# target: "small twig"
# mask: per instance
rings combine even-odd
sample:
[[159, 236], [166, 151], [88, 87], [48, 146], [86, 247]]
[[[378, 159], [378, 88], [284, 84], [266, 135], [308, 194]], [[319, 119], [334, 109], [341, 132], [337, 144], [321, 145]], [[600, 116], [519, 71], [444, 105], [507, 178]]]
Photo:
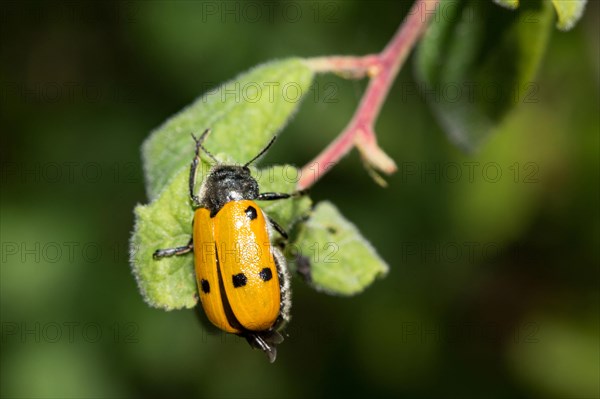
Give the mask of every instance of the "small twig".
[[313, 160], [303, 167], [298, 189], [309, 188], [356, 145], [367, 166], [389, 174], [395, 172], [397, 168], [393, 160], [378, 146], [374, 130], [374, 125], [384, 101], [403, 63], [435, 12], [440, 0], [417, 0], [392, 39], [380, 54], [357, 57], [349, 57], [337, 56], [313, 58], [305, 61], [316, 72], [334, 72], [352, 78], [370, 77], [369, 84], [354, 115], [347, 126], [334, 141]]
[[348, 56], [315, 57], [305, 60], [306, 64], [316, 73], [331, 72], [335, 72], [340, 74], [345, 77], [359, 79], [376, 72], [376, 69], [380, 63], [379, 59], [379, 55], [369, 55], [360, 57]]

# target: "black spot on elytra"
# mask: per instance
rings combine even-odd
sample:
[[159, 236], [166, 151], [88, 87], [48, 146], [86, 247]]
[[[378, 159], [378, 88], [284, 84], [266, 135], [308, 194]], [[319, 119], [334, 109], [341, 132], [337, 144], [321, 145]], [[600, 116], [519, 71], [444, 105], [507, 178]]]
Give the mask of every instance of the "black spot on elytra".
[[255, 208], [251, 206], [247, 206], [249, 207], [245, 210], [245, 212], [247, 216], [250, 220], [253, 220], [257, 218], [257, 212]]
[[328, 232], [332, 234], [336, 234], [337, 233], [337, 229], [335, 227], [329, 226], [326, 228]]
[[202, 292], [206, 293], [206, 294], [210, 293], [210, 285], [208, 281], [204, 279], [202, 279], [201, 282], [201, 288]]
[[263, 268], [259, 273], [260, 278], [264, 281], [268, 281], [272, 279], [272, 272], [270, 268]]
[[247, 281], [247, 277], [242, 273], [238, 273], [240, 274], [233, 275], [232, 278], [233, 286], [236, 288], [242, 287], [246, 285]]

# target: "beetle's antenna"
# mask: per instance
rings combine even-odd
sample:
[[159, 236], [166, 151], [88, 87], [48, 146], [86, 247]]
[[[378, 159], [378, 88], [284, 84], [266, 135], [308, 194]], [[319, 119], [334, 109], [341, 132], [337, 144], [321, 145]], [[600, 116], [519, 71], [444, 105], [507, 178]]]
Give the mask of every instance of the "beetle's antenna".
[[242, 166], [246, 167], [253, 163], [255, 161], [259, 158], [269, 149], [276, 139], [277, 136], [274, 136], [268, 144], [262, 149], [258, 155], [257, 155], [244, 165]]
[[202, 134], [199, 138], [196, 138], [192, 132], [192, 136], [193, 138], [196, 143], [196, 155], [198, 155], [198, 149], [202, 149], [203, 152], [212, 159], [215, 163], [219, 163], [217, 159], [205, 148], [202, 144], [204, 140], [209, 133], [211, 128], [207, 128]]

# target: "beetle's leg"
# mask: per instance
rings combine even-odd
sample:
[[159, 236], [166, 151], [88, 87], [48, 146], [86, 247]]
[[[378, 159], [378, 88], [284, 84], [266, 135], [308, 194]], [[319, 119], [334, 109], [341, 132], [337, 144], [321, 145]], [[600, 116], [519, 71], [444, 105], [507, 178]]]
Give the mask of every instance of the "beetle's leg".
[[312, 283], [311, 264], [310, 260], [308, 257], [297, 254], [295, 257], [296, 268], [297, 273], [301, 276], [306, 283], [310, 284]]
[[286, 240], [288, 239], [288, 235], [286, 231], [276, 222], [274, 220], [267, 216], [267, 218], [272, 227]]
[[269, 201], [273, 200], [286, 199], [288, 198], [301, 196], [307, 194], [308, 190], [301, 190], [291, 193], [278, 193], [274, 192], [260, 193], [256, 199], [259, 200]]
[[199, 152], [202, 147], [202, 144], [205, 138], [210, 131], [210, 129], [206, 129], [198, 139], [192, 133], [192, 136], [195, 142], [195, 155], [190, 166], [189, 183], [189, 189], [190, 197], [195, 208], [200, 206], [200, 198], [194, 193], [194, 189], [196, 184], [196, 173], [199, 162], [200, 164], [200, 159]]
[[251, 331], [246, 332], [240, 335], [246, 338], [251, 347], [262, 350], [266, 354], [271, 364], [276, 360], [277, 350], [276, 346], [283, 341], [283, 336], [279, 332], [275, 331], [261, 331], [257, 332]]
[[[256, 199], [258, 200], [269, 201], [284, 199], [301, 196], [307, 194], [308, 190], [301, 190], [296, 192], [288, 193], [278, 193], [274, 192], [260, 193]], [[267, 218], [274, 229], [279, 232], [279, 233], [284, 239], [288, 239], [288, 235], [286, 231], [276, 222], [272, 219], [267, 217]]]
[[193, 239], [192, 237], [187, 245], [173, 248], [161, 249], [156, 250], [153, 254], [153, 258], [156, 260], [164, 257], [168, 257], [176, 255], [181, 255], [189, 253], [193, 250]]

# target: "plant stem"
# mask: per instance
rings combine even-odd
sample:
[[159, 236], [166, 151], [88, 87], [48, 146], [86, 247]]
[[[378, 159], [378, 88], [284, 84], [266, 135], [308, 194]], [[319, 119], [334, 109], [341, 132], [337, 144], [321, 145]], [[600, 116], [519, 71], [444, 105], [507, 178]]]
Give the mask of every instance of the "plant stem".
[[338, 56], [313, 58], [305, 61], [316, 72], [335, 72], [353, 78], [370, 77], [370, 81], [366, 90], [354, 115], [346, 127], [334, 141], [313, 160], [303, 167], [298, 189], [306, 189], [312, 185], [355, 146], [360, 152], [367, 167], [377, 169], [387, 174], [395, 172], [397, 168], [393, 160], [378, 146], [374, 130], [374, 125], [386, 97], [401, 67], [420, 36], [425, 29], [432, 15], [434, 15], [440, 0], [417, 0], [392, 39], [380, 54], [357, 57]]

